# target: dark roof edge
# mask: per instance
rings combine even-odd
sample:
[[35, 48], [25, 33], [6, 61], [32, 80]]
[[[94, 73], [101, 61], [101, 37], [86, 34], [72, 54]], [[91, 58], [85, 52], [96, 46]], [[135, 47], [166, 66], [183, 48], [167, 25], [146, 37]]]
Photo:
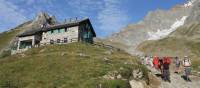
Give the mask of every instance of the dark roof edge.
[[[92, 31], [94, 35], [95, 38], [96, 36], [96, 34], [92, 25], [91, 21], [90, 21], [88, 17], [85, 21], [89, 21], [88, 22], [92, 28]], [[84, 21], [83, 20], [83, 22], [84, 22]]]
[[37, 31], [35, 31], [31, 33], [23, 33], [16, 36], [19, 37], [24, 37], [33, 35], [37, 33], [44, 32], [51, 30], [65, 27], [69, 27], [78, 26], [83, 23], [86, 22], [88, 22], [92, 28], [92, 31], [94, 35], [95, 38], [96, 36], [96, 34], [90, 21], [89, 18], [85, 18], [85, 19], [79, 21], [72, 23], [74, 22], [70, 23], [66, 23], [57, 25], [55, 25], [45, 28], [43, 28]]

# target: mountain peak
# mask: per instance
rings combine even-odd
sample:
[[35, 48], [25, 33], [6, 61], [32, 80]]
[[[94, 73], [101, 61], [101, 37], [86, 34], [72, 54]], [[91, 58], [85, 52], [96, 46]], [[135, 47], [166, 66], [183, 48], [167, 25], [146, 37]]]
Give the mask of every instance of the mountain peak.
[[189, 7], [193, 6], [194, 2], [198, 1], [196, 0], [188, 0], [188, 2], [184, 4], [184, 7]]
[[38, 13], [38, 14], [35, 19], [34, 22], [35, 23], [42, 25], [46, 24], [44, 25], [46, 25], [50, 24], [48, 25], [53, 25], [57, 23], [55, 16], [51, 15], [50, 15], [46, 12], [42, 12]]

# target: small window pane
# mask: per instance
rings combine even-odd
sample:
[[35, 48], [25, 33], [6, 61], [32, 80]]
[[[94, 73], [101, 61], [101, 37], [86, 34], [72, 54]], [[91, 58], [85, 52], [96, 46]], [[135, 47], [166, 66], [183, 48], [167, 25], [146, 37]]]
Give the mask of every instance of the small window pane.
[[50, 44], [54, 44], [54, 40], [50, 40]]
[[61, 40], [59, 39], [57, 39], [57, 43], [60, 43]]
[[55, 31], [51, 30], [51, 34], [55, 33], [53, 32]]
[[64, 43], [67, 43], [68, 42], [68, 38], [64, 38]]
[[61, 33], [61, 29], [58, 29], [58, 33]]

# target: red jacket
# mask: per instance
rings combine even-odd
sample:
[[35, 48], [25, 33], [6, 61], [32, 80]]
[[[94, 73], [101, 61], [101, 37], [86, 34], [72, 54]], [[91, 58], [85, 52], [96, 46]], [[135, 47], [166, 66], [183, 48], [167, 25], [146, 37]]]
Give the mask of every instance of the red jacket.
[[159, 59], [156, 55], [153, 60], [154, 67], [157, 69], [159, 68]]

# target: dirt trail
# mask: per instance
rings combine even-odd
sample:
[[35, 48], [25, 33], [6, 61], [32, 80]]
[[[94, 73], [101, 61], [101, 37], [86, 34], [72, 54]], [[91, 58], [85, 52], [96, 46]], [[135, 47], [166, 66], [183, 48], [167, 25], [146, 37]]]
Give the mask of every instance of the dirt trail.
[[174, 73], [174, 68], [176, 67], [172, 64], [170, 68], [171, 68], [170, 71], [170, 75], [171, 83], [162, 81], [161, 77], [156, 76], [156, 74], [160, 74], [161, 73], [157, 71], [153, 68], [148, 66], [148, 67], [151, 71], [153, 75], [154, 74], [161, 83], [160, 87], [158, 88], [200, 88], [200, 77], [194, 76], [193, 75], [189, 78], [193, 81], [191, 82], [186, 82], [182, 77], [184, 74], [184, 72], [182, 72], [179, 74]]

